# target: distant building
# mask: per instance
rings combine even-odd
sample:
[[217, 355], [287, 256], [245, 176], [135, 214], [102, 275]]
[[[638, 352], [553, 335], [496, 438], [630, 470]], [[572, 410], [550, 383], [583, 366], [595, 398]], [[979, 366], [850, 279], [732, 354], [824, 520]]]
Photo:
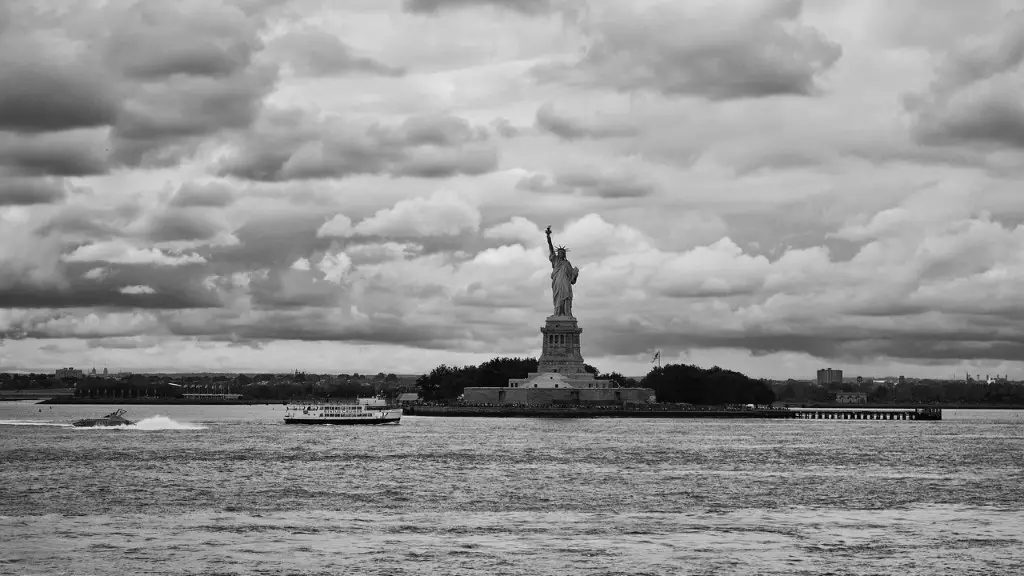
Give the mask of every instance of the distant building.
[[841, 384], [843, 381], [843, 370], [834, 370], [831, 368], [817, 370], [817, 383], [823, 386], [831, 384]]
[[901, 385], [905, 384], [905, 377], [902, 375], [901, 374], [898, 378], [898, 384]]
[[404, 405], [412, 403], [419, 401], [419, 395], [416, 393], [403, 393], [399, 395], [397, 400], [400, 405]]
[[843, 404], [866, 404], [868, 394], [860, 392], [844, 392], [836, 394], [836, 403]]
[[194, 400], [240, 400], [243, 395], [236, 393], [184, 393], [182, 396], [187, 399]]
[[57, 369], [55, 374], [58, 379], [79, 379], [83, 377], [83, 373], [82, 370], [71, 368], [67, 368]]

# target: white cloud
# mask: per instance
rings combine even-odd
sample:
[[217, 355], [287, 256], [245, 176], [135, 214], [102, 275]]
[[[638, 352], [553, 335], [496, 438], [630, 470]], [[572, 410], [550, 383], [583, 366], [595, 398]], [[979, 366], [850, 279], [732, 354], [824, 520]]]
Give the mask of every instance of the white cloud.
[[105, 268], [101, 267], [97, 267], [91, 269], [83, 274], [83, 278], [94, 280], [99, 280], [103, 278], [109, 274], [109, 271]]
[[365, 235], [376, 235], [400, 238], [457, 235], [463, 232], [478, 230], [481, 219], [480, 211], [453, 191], [439, 190], [427, 198], [420, 197], [399, 201], [391, 208], [379, 210], [372, 216], [358, 223], [354, 229], [356, 234]]
[[352, 261], [343, 251], [335, 254], [328, 253], [324, 255], [318, 264], [318, 269], [324, 274], [325, 280], [339, 285], [352, 268]]
[[317, 237], [350, 237], [354, 232], [351, 220], [343, 214], [336, 214], [332, 219], [322, 225], [317, 232]]
[[130, 294], [134, 295], [147, 294], [155, 294], [156, 292], [153, 288], [147, 285], [133, 285], [129, 286], [125, 286], [119, 289], [119, 292], [123, 294]]
[[508, 221], [503, 223], [489, 228], [483, 231], [483, 236], [487, 238], [514, 242], [529, 246], [539, 245], [544, 243], [544, 232], [535, 224], [531, 221], [520, 216], [514, 216]]
[[195, 253], [175, 255], [167, 254], [156, 248], [137, 248], [122, 240], [100, 242], [80, 247], [61, 258], [67, 262], [106, 262], [116, 264], [150, 265], [165, 266], [179, 266], [205, 263], [207, 259]]

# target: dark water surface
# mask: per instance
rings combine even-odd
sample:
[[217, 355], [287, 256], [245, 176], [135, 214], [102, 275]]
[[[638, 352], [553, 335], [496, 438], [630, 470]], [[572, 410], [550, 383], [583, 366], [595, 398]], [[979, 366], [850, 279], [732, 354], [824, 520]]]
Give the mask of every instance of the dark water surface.
[[763, 420], [573, 420], [404, 417], [399, 427], [284, 427], [281, 406], [128, 406], [128, 417], [140, 423], [124, 429], [75, 429], [66, 425], [75, 418], [105, 414], [115, 407], [0, 403], [0, 574], [901, 574], [1024, 574], [1024, 411], [946, 411], [942, 422]]

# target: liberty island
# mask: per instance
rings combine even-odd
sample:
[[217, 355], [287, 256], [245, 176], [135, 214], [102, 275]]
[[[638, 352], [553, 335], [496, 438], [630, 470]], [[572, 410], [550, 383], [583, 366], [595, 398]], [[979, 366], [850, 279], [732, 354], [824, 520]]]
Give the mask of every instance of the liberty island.
[[581, 271], [567, 260], [568, 249], [563, 246], [554, 247], [551, 238], [551, 226], [545, 230], [551, 266], [552, 315], [548, 316], [540, 330], [542, 335], [541, 350], [537, 371], [529, 374], [524, 378], [512, 378], [505, 387], [468, 387], [463, 390], [465, 403], [544, 406], [549, 405], [616, 405], [650, 403], [655, 402], [655, 391], [649, 388], [621, 388], [609, 380], [599, 380], [586, 370], [582, 352], [582, 331], [572, 311], [573, 290]]

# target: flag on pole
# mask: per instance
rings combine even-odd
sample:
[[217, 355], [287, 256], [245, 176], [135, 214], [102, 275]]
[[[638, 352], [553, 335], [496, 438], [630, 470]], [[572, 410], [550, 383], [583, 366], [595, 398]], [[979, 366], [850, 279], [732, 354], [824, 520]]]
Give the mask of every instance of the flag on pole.
[[660, 350], [658, 351], [656, 351], [651, 361], [652, 364], [660, 359]]

